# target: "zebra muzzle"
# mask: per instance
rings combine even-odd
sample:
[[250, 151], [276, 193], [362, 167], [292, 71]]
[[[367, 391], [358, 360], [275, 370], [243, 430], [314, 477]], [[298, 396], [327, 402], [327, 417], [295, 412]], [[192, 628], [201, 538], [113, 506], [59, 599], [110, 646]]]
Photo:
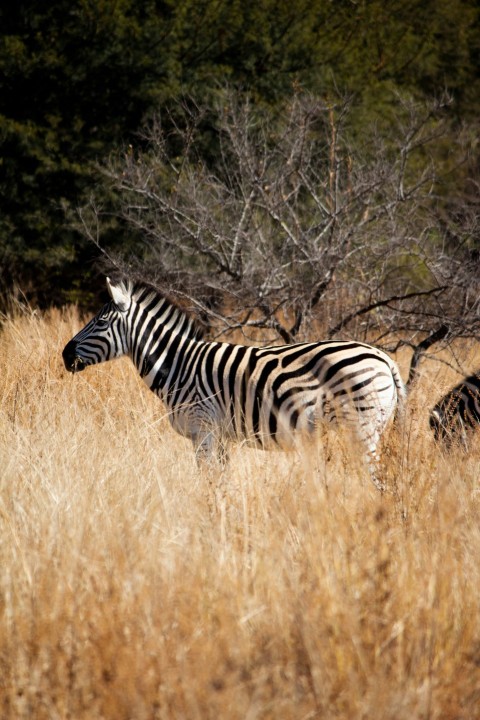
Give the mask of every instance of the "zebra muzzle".
[[83, 371], [86, 366], [84, 362], [80, 357], [76, 357], [72, 366], [71, 371], [73, 373]]
[[66, 370], [74, 374], [74, 373], [82, 371], [86, 366], [84, 362], [80, 357], [75, 357], [71, 363], [65, 363]]
[[84, 361], [80, 356], [76, 355], [74, 343], [70, 342], [65, 347], [62, 354], [64, 363], [66, 370], [72, 373], [78, 372], [84, 369], [86, 365]]

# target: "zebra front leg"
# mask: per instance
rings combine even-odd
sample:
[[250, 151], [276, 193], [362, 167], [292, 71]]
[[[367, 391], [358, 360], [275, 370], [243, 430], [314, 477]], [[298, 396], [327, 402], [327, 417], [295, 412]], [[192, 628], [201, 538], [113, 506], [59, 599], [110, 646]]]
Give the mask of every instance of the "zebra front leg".
[[211, 516], [217, 515], [219, 511], [225, 512], [226, 504], [225, 468], [228, 461], [228, 455], [226, 445], [223, 441], [218, 439], [212, 431], [200, 437], [192, 438], [195, 451], [196, 462], [199, 469], [207, 478], [209, 488], [207, 500]]
[[207, 465], [218, 464], [222, 470], [227, 466], [229, 458], [226, 442], [218, 438], [214, 432], [210, 432], [192, 437], [192, 441], [194, 448], [197, 465], [200, 467]]

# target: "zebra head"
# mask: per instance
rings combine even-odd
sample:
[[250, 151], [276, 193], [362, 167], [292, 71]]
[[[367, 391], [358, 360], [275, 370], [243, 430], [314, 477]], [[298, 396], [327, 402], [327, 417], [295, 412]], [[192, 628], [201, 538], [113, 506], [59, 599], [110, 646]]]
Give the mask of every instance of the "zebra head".
[[107, 286], [111, 299], [64, 348], [62, 355], [65, 366], [68, 371], [74, 373], [83, 370], [86, 366], [106, 361], [122, 355], [128, 352], [127, 325], [126, 317], [131, 305], [131, 288], [126, 284], [122, 282], [115, 285], [107, 277]]

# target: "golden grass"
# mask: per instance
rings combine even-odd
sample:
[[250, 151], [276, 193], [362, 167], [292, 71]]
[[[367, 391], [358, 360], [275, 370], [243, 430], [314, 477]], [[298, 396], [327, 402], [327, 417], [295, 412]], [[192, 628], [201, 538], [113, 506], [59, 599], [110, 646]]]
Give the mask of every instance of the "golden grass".
[[447, 457], [434, 448], [427, 425], [427, 410], [450, 384], [447, 370], [428, 365], [410, 403], [400, 443], [387, 449], [389, 493], [380, 495], [342, 436], [327, 435], [327, 448], [280, 455], [236, 449], [226, 473], [198, 471], [190, 445], [170, 429], [160, 402], [141, 383], [128, 359], [99, 366], [72, 377], [63, 370], [60, 350], [80, 325], [74, 312], [53, 312], [46, 316], [27, 315], [5, 323], [0, 334], [0, 607], [0, 718], [96, 720], [324, 718], [391, 720], [433, 719], [470, 720], [480, 717], [480, 443], [467, 456], [459, 451]]

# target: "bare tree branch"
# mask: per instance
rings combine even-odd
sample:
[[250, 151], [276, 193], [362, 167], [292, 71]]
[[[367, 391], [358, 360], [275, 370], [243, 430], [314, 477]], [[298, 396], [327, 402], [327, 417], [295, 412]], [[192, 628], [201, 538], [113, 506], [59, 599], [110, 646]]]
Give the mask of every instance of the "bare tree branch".
[[337, 334], [350, 322], [355, 318], [368, 313], [378, 308], [385, 306], [390, 306], [392, 302], [397, 302], [431, 295], [436, 293], [440, 293], [448, 289], [448, 286], [444, 285], [430, 289], [430, 290], [408, 293], [403, 295], [394, 295], [389, 297], [367, 305], [359, 309], [352, 312], [346, 316], [336, 325], [329, 329], [328, 336], [332, 337]]
[[[460, 141], [449, 145], [448, 159], [436, 146], [446, 142], [448, 97], [422, 105], [399, 99], [397, 126], [381, 137], [373, 127], [358, 139], [350, 127], [352, 102], [340, 99], [336, 104], [298, 92], [275, 114], [228, 90], [213, 109], [186, 102], [175, 115], [158, 116], [145, 131], [142, 147], [130, 149], [104, 169], [119, 221], [126, 223], [138, 240], [128, 260], [150, 279], [169, 280], [211, 324], [214, 336], [240, 329], [266, 329], [288, 343], [310, 337], [315, 319], [315, 335], [352, 337], [382, 344], [401, 333], [405, 344], [413, 348], [410, 382], [417, 375], [420, 359], [434, 343], [448, 342], [452, 337], [473, 337], [480, 332], [480, 272], [471, 248], [477, 246], [480, 233], [479, 195], [472, 184], [468, 203], [463, 195], [450, 196], [452, 174], [466, 159]], [[99, 246], [101, 210], [98, 206], [92, 219], [79, 215], [83, 233]], [[200, 126], [207, 117], [214, 134], [206, 162]], [[441, 183], [449, 181], [449, 194]]]

